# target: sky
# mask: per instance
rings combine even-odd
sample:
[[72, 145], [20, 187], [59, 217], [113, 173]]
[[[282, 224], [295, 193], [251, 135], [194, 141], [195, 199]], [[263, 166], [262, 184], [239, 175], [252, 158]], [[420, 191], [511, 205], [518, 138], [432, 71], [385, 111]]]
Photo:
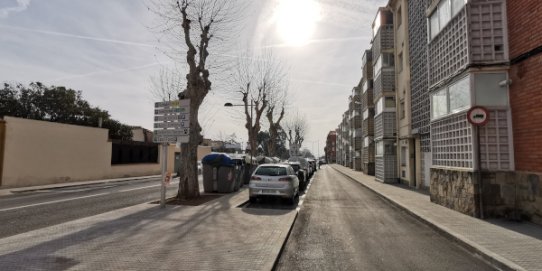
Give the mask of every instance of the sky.
[[[63, 86], [82, 91], [83, 97], [93, 105], [108, 111], [112, 117], [126, 124], [153, 129], [154, 100], [151, 79], [156, 78], [161, 69], [175, 67], [185, 68], [182, 58], [172, 57], [163, 41], [163, 37], [157, 29], [161, 22], [155, 13], [148, 11], [149, 3], [145, 0], [0, 0], [0, 82], [16, 82], [26, 84], [38, 81], [48, 85]], [[361, 61], [364, 50], [370, 48], [371, 28], [378, 7], [386, 5], [387, 0], [244, 0], [247, 4], [240, 15], [243, 19], [240, 33], [228, 33], [232, 41], [254, 51], [270, 48], [288, 69], [288, 105], [285, 119], [298, 113], [307, 119], [308, 129], [303, 146], [322, 157], [327, 133], [337, 128], [348, 102], [348, 97], [361, 78]], [[214, 86], [200, 109], [199, 120], [206, 138], [221, 139], [233, 133], [245, 142], [248, 137], [239, 108], [223, 108], [224, 102], [241, 103], [241, 96], [234, 91], [224, 89], [220, 83], [221, 78], [211, 68], [211, 81], [215, 78]], [[222, 61], [234, 62], [236, 58], [246, 56], [246, 49], [241, 50], [237, 48], [210, 55]]]

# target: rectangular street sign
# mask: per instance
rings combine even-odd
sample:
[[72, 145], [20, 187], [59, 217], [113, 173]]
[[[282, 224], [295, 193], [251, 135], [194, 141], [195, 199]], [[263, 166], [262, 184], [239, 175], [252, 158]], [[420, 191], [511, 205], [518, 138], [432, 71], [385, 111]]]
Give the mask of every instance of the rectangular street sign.
[[190, 99], [184, 99], [182, 100], [176, 100], [164, 102], [156, 102], [155, 104], [154, 129], [155, 127], [154, 136], [154, 142], [163, 143], [173, 143], [179, 140], [179, 142], [188, 142], [189, 128]]
[[170, 129], [158, 130], [154, 130], [154, 135], [165, 136], [178, 136], [189, 135], [189, 128], [183, 128], [181, 129]]
[[188, 128], [189, 126], [189, 122], [187, 119], [186, 121], [172, 122], [168, 122], [156, 123], [154, 124], [154, 128]]
[[156, 102], [155, 104], [155, 108], [162, 108], [181, 107], [189, 107], [190, 103], [190, 99], [184, 99], [182, 100], [177, 100], [162, 102]]
[[184, 113], [186, 114], [190, 113], [189, 107], [181, 107], [179, 108], [155, 109], [155, 115], [159, 115], [174, 114]]
[[154, 135], [153, 140], [156, 143], [172, 143], [176, 142], [177, 138], [178, 137], [172, 136], [162, 136]]
[[161, 121], [175, 121], [188, 120], [189, 118], [189, 114], [187, 113], [179, 113], [175, 114], [161, 115], [156, 115], [154, 118], [155, 123], [156, 122]]

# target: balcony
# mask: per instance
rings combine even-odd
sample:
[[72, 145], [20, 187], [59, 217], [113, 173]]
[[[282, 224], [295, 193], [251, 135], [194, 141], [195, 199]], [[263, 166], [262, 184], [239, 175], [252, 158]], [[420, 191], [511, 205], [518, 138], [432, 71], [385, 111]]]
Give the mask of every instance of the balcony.
[[378, 99], [386, 93], [393, 93], [395, 90], [395, 71], [393, 66], [391, 67], [383, 67], [378, 75], [374, 80], [373, 91], [374, 96], [373, 97], [373, 102]]

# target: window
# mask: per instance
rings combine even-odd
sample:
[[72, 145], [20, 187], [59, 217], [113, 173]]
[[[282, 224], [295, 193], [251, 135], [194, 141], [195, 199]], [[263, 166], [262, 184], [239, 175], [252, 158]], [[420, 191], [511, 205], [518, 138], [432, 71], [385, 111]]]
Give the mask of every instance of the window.
[[449, 86], [443, 88], [431, 94], [431, 119], [436, 119], [444, 116], [450, 114], [456, 113], [465, 110], [470, 107], [471, 103], [470, 88], [470, 76], [466, 76], [461, 79], [453, 83]]
[[432, 39], [437, 36], [437, 35], [451, 20], [461, 9], [465, 6], [466, 0], [441, 0], [436, 8], [430, 16], [428, 22], [429, 25], [430, 39]]
[[439, 32], [440, 31], [439, 26], [438, 12], [436, 10], [430, 17], [429, 22], [430, 20], [430, 39], [433, 39]]
[[397, 69], [398, 73], [401, 73], [403, 69], [403, 54], [402, 52], [398, 54], [398, 65]]
[[401, 146], [401, 166], [406, 166], [407, 156], [407, 149], [404, 145], [402, 148]]
[[256, 171], [255, 175], [266, 176], [281, 176], [288, 175], [285, 167], [261, 167]]
[[404, 119], [406, 114], [405, 113], [405, 104], [404, 100], [401, 100], [400, 103], [400, 118], [403, 119]]
[[376, 142], [376, 152], [375, 156], [382, 156], [384, 152], [384, 145], [383, 141], [380, 141]]
[[431, 115], [432, 119], [435, 119], [443, 116], [447, 114], [448, 113], [447, 100], [447, 92], [446, 88], [439, 90], [432, 94], [431, 99]]
[[373, 25], [373, 37], [376, 37], [376, 33], [377, 34], [379, 29], [381, 25], [381, 14], [382, 13], [378, 12], [374, 22]]
[[395, 97], [385, 97], [385, 108], [395, 108], [396, 104], [395, 103]]
[[451, 12], [450, 1], [448, 0], [444, 0], [439, 3], [438, 7], [439, 25], [439, 30], [442, 30], [448, 23], [451, 19]]
[[402, 22], [402, 9], [400, 5], [399, 8], [398, 8], [396, 13], [397, 15], [396, 20], [397, 24], [397, 28], [399, 28], [401, 26]]
[[369, 111], [367, 108], [365, 111], [364, 109], [363, 116], [363, 120], [368, 119], [369, 115]]
[[372, 143], [372, 139], [369, 137], [365, 137], [364, 140], [364, 146], [367, 147], [371, 144], [369, 143]]
[[452, 3], [452, 17], [453, 17], [465, 6], [466, 0], [452, 0], [451, 5]]
[[508, 106], [508, 96], [507, 94], [508, 90], [507, 86], [501, 86], [499, 82], [506, 82], [507, 78], [506, 73], [480, 73], [474, 75], [475, 99], [477, 105], [486, 106]]
[[374, 77], [376, 78], [381, 71], [382, 68], [386, 67], [390, 67], [394, 66], [394, 54], [392, 53], [382, 53], [378, 58], [374, 66]]
[[470, 96], [469, 77], [466, 77], [453, 84], [449, 88], [450, 112], [450, 113], [454, 113], [470, 107]]
[[375, 104], [375, 116], [383, 112], [383, 99], [381, 98], [379, 98], [377, 102]]

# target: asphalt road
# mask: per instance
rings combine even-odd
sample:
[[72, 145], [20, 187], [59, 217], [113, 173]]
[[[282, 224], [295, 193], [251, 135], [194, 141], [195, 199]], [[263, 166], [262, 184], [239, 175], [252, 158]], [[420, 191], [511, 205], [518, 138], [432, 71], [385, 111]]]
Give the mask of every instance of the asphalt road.
[[277, 265], [275, 270], [477, 270], [496, 270], [479, 258], [441, 235], [434, 230], [398, 208], [390, 204], [368, 189], [342, 175], [329, 167], [322, 167], [315, 176], [310, 189]]
[[[160, 178], [136, 180], [95, 184], [20, 192], [10, 195], [0, 197], [0, 238], [9, 236], [45, 227], [126, 207], [142, 203], [160, 200]], [[167, 188], [167, 197], [175, 196], [178, 182], [172, 182]]]

